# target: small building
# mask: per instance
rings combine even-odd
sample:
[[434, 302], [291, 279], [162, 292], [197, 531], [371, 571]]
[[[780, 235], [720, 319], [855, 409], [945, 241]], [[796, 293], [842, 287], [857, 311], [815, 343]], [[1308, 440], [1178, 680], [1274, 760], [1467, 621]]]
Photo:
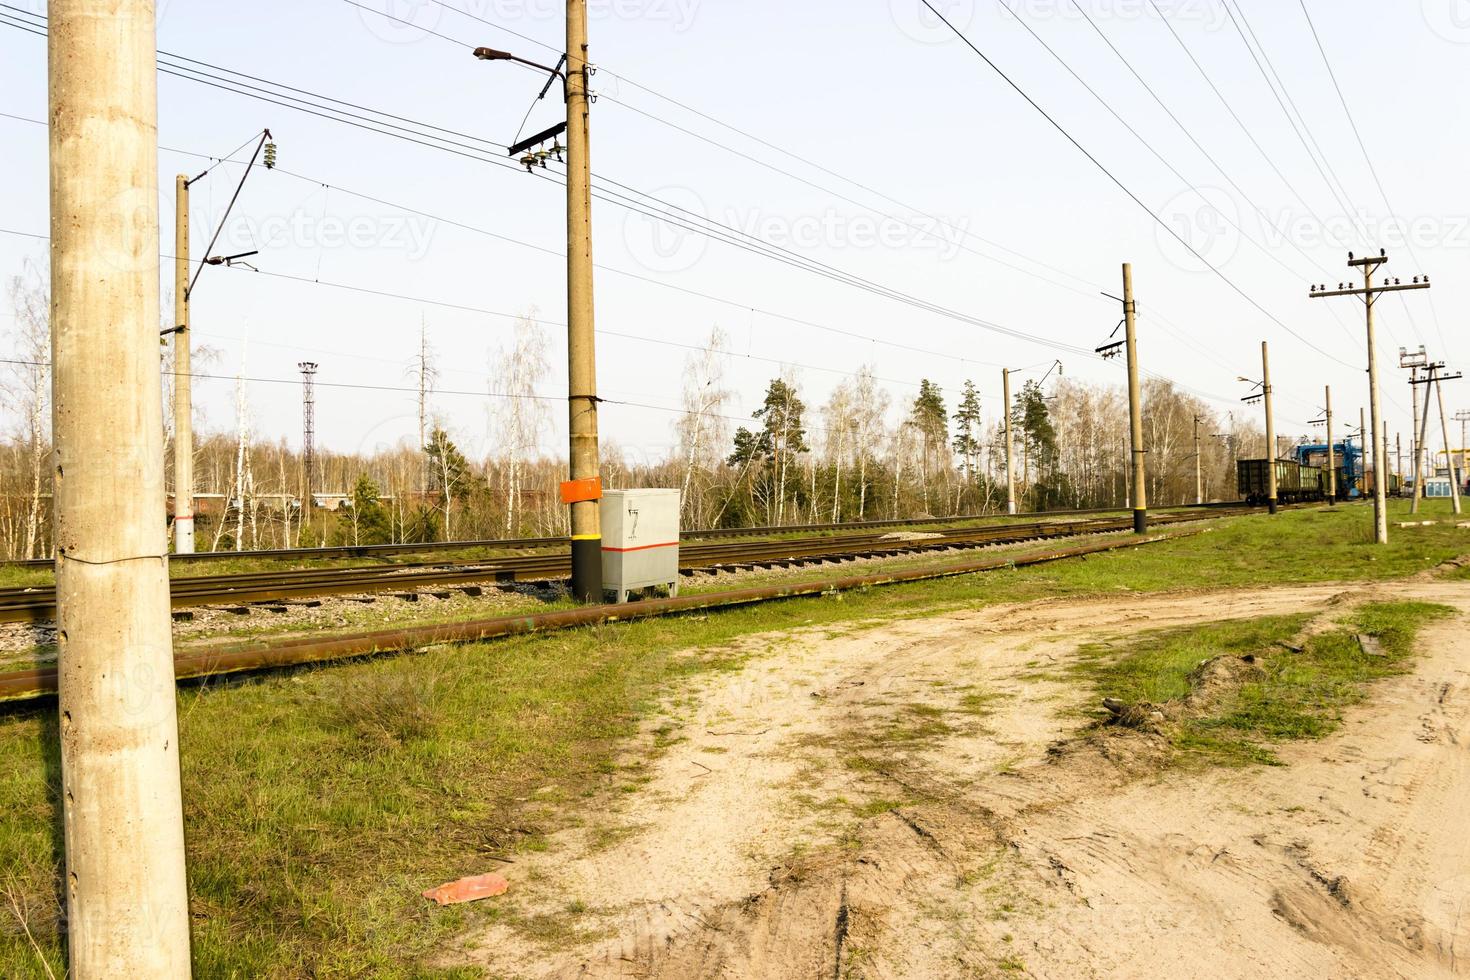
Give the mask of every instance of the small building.
[[1426, 499], [1433, 498], [1442, 498], [1447, 499], [1453, 496], [1453, 488], [1451, 480], [1447, 477], [1436, 476], [1426, 478], [1424, 482], [1424, 495]]

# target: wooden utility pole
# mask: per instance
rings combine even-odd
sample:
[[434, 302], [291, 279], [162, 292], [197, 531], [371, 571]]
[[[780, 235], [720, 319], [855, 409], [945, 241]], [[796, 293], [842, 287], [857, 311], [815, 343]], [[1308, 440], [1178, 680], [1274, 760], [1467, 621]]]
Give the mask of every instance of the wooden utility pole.
[[1328, 482], [1328, 496], [1329, 506], [1335, 506], [1337, 495], [1337, 487], [1335, 453], [1333, 438], [1333, 418], [1331, 394], [1330, 386], [1325, 386], [1325, 412]]
[[1278, 513], [1278, 486], [1276, 462], [1277, 456], [1277, 448], [1274, 425], [1273, 392], [1270, 376], [1268, 348], [1267, 342], [1262, 341], [1262, 356], [1263, 378], [1262, 384], [1265, 418], [1268, 472], [1268, 513], [1274, 514]]
[[51, 0], [48, 44], [53, 398], [59, 717], [69, 973], [80, 980], [108, 977], [187, 978], [191, 967], [167, 553], [157, 522], [165, 504], [161, 378], [158, 370], [159, 264], [155, 10], [153, 0]]
[[[1310, 291], [1311, 298], [1324, 298], [1338, 296], [1358, 296], [1363, 300], [1365, 308], [1368, 366], [1372, 428], [1365, 430], [1364, 448], [1365, 458], [1368, 440], [1376, 442], [1381, 424], [1380, 393], [1373, 308], [1381, 293], [1403, 290], [1431, 288], [1428, 276], [1414, 278], [1410, 284], [1402, 284], [1396, 279], [1375, 287], [1373, 283], [1373, 273], [1388, 261], [1385, 251], [1381, 250], [1378, 257], [1356, 258], [1349, 252], [1349, 268], [1362, 268], [1364, 284], [1361, 289], [1349, 288], [1340, 283], [1337, 290], [1328, 290], [1325, 284]], [[1378, 544], [1388, 544], [1386, 481], [1374, 478], [1375, 537]], [[1375, 458], [1382, 458], [1384, 451], [1375, 450]]]
[[1196, 505], [1202, 505], [1204, 501], [1200, 431], [1201, 418], [1196, 414], [1193, 419], [1194, 427], [1194, 451], [1196, 486]]
[[1122, 267], [1123, 278], [1126, 357], [1127, 358], [1133, 494], [1134, 533], [1143, 534], [1147, 532], [1147, 499], [1145, 449], [1143, 443], [1143, 421], [1136, 330], [1136, 304], [1134, 299], [1131, 264], [1125, 262]]
[[189, 330], [189, 180], [185, 174], [176, 176], [175, 267], [174, 301], [175, 305], [173, 402], [174, 416], [174, 509], [175, 553], [182, 554], [194, 553], [194, 491], [192, 423], [191, 340]]
[[1003, 369], [1004, 431], [1007, 484], [1007, 513], [1013, 516], [1017, 514], [1016, 486], [1013, 453], [1014, 442], [1012, 429], [1010, 375], [1010, 369]]

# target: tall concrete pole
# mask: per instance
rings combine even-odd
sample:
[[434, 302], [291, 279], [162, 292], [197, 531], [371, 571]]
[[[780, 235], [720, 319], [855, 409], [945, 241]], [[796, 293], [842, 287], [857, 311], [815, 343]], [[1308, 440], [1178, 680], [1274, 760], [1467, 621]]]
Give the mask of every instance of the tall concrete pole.
[[1388, 453], [1389, 439], [1389, 430], [1387, 420], [1383, 425], [1380, 441], [1375, 448], [1375, 452], [1380, 454], [1379, 458], [1383, 460], [1383, 468], [1385, 472], [1386, 492], [1391, 485], [1392, 471], [1390, 467], [1390, 458]]
[[1196, 486], [1196, 505], [1202, 505], [1204, 501], [1200, 431], [1200, 418], [1197, 414], [1194, 418], [1194, 451]]
[[1449, 436], [1448, 419], [1445, 411], [1443, 395], [1443, 380], [1437, 380], [1434, 386], [1436, 392], [1442, 432], [1446, 454], [1446, 462], [1450, 477], [1452, 506], [1454, 514], [1460, 515], [1462, 511], [1459, 489], [1459, 480], [1456, 471], [1454, 455]]
[[59, 722], [66, 869], [67, 935], [70, 975], [81, 980], [118, 977], [176, 978], [191, 973], [167, 554], [158, 520], [165, 507], [161, 380], [158, 372], [159, 270], [155, 13], [154, 0], [51, 0], [48, 40], [53, 400]]
[[1403, 473], [1401, 434], [1396, 434], [1395, 439], [1395, 450], [1396, 468], [1401, 478]]
[[1336, 464], [1333, 437], [1333, 417], [1330, 385], [1325, 387], [1325, 411], [1328, 481], [1328, 496], [1329, 506], [1335, 506], [1337, 495]]
[[1465, 480], [1465, 473], [1470, 470], [1470, 445], [1466, 442], [1467, 424], [1470, 420], [1470, 411], [1458, 411], [1454, 419], [1461, 423], [1462, 435], [1460, 451], [1461, 461], [1461, 480]]
[[[1359, 428], [1362, 477], [1363, 483], [1363, 492], [1366, 496], [1372, 491], [1367, 479], [1367, 473], [1370, 456], [1371, 439], [1367, 426], [1365, 410], [1360, 407], [1360, 424]], [[1375, 471], [1375, 483], [1377, 475]]]
[[1122, 265], [1124, 297], [1125, 338], [1127, 360], [1133, 485], [1133, 498], [1132, 502], [1135, 533], [1142, 534], [1147, 532], [1147, 497], [1145, 451], [1143, 440], [1143, 420], [1136, 331], [1136, 304], [1134, 300], [1131, 263]]
[[602, 601], [600, 484], [591, 227], [590, 160], [587, 17], [586, 0], [566, 0], [567, 141], [568, 308], [570, 480], [563, 488], [563, 498], [570, 506], [572, 593], [580, 601]]
[[192, 416], [191, 341], [189, 331], [189, 180], [183, 174], [176, 176], [175, 268], [174, 397], [174, 511], [175, 553], [182, 554], [194, 553], [194, 500]]
[[[1362, 265], [1364, 278], [1368, 369], [1370, 385], [1370, 411], [1372, 426], [1364, 431], [1370, 435], [1364, 441], [1365, 458], [1368, 442], [1376, 442], [1382, 418], [1379, 375], [1377, 361], [1374, 309], [1376, 298], [1373, 292], [1372, 281], [1374, 265], [1370, 263]], [[1388, 544], [1388, 527], [1386, 481], [1381, 480], [1375, 468], [1374, 491], [1375, 539], [1378, 544]], [[1375, 458], [1375, 467], [1380, 464]], [[1375, 457], [1379, 455], [1375, 448]]]
[[1275, 515], [1278, 510], [1278, 486], [1276, 460], [1278, 455], [1274, 425], [1273, 390], [1270, 377], [1268, 343], [1262, 341], [1263, 388], [1266, 434], [1268, 473], [1268, 512]]
[[1007, 513], [1014, 516], [1017, 512], [1015, 471], [1013, 457], [1014, 441], [1012, 429], [1011, 395], [1009, 369], [1003, 369], [1004, 429], [1006, 467], [1007, 481]]
[[[1414, 483], [1411, 507], [1411, 513], [1417, 514], [1422, 493], [1423, 468], [1422, 463], [1422, 452], [1419, 396], [1418, 367], [1414, 365], [1411, 369], [1411, 391], [1413, 418], [1411, 429], [1411, 448], [1413, 467], [1413, 479]], [[1427, 415], [1427, 398], [1425, 406]]]
[[[1416, 456], [1416, 478], [1411, 510], [1411, 514], [1418, 514], [1424, 495], [1424, 482], [1432, 473], [1427, 457], [1423, 456], [1427, 447], [1427, 431], [1430, 413], [1428, 393], [1426, 391], [1422, 417], [1416, 419], [1417, 426], [1416, 445], [1418, 452]], [[1434, 386], [1437, 369], [1432, 365], [1428, 368], [1427, 385]]]

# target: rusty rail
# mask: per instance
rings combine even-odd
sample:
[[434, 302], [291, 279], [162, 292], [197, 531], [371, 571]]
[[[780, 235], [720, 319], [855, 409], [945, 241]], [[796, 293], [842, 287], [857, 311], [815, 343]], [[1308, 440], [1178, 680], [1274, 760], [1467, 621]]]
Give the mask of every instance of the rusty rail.
[[[742, 589], [625, 604], [611, 604], [530, 615], [510, 615], [465, 622], [362, 633], [322, 639], [291, 640], [264, 647], [238, 645], [185, 653], [175, 658], [176, 679], [181, 680], [371, 656], [448, 643], [467, 643], [503, 637], [743, 605], [879, 586], [949, 578], [1009, 568], [1024, 567], [1173, 540], [1202, 533], [1202, 529], [1140, 538], [1129, 538], [1011, 557], [999, 557], [944, 566]], [[57, 668], [48, 667], [0, 674], [0, 702], [28, 701], [56, 693]]]

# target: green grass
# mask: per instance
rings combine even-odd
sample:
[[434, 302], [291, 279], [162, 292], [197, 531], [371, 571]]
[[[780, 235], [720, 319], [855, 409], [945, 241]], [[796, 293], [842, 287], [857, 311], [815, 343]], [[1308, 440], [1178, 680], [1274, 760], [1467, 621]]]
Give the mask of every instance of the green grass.
[[[1165, 731], [1181, 762], [1192, 764], [1278, 764], [1272, 745], [1292, 740], [1320, 738], [1337, 730], [1346, 708], [1364, 700], [1373, 681], [1407, 672], [1412, 661], [1414, 636], [1426, 624], [1453, 612], [1448, 606], [1416, 602], [1367, 603], [1342, 621], [1339, 628], [1312, 637], [1298, 654], [1280, 645], [1295, 636], [1310, 617], [1302, 615], [1211, 623], [1203, 626], [1155, 632], [1133, 640], [1120, 651], [1100, 644], [1085, 649], [1076, 673], [1090, 679], [1097, 696], [1160, 704], [1181, 699], [1191, 691], [1190, 673], [1205, 659], [1222, 656], [1255, 656], [1259, 667], [1232, 690], [1223, 691], [1202, 715], [1186, 717]], [[1357, 638], [1359, 634], [1379, 639], [1383, 655], [1366, 654]]]
[[1122, 653], [1112, 644], [1090, 644], [1080, 649], [1078, 662], [1068, 673], [1089, 679], [1101, 696], [1117, 698], [1131, 703], [1145, 701], [1157, 704], [1184, 698], [1190, 691], [1189, 674], [1205, 660], [1216, 656], [1257, 654], [1295, 635], [1311, 616], [1304, 614], [1245, 620], [1231, 620], [1182, 629], [1157, 631], [1130, 639]]
[[[688, 616], [532, 636], [183, 689], [179, 701], [196, 966], [199, 976], [279, 977], [322, 976], [452, 977], [466, 975], [426, 965], [450, 939], [494, 919], [516, 916], [516, 886], [504, 899], [449, 909], [433, 908], [418, 892], [459, 876], [504, 867], [493, 858], [544, 847], [547, 835], [645, 776], [639, 764], [658, 748], [636, 734], [662, 696], [679, 696], [696, 673], [737, 668], [743, 661], [727, 644], [753, 632], [804, 627], [856, 629], [884, 621], [1052, 596], [1117, 595], [1198, 585], [1233, 586], [1266, 582], [1377, 579], [1408, 574], [1470, 549], [1470, 534], [1443, 526], [1395, 532], [1395, 545], [1379, 550], [1366, 543], [1371, 515], [1362, 506], [1220, 521], [1212, 533], [1077, 561]], [[0, 922], [0, 977], [45, 976], [4, 895], [14, 896], [57, 977], [64, 971], [55, 888], [60, 851], [55, 706], [0, 716]], [[944, 735], [945, 720], [907, 711], [900, 724], [915, 742]], [[1235, 739], [1251, 705], [1242, 699], [1236, 718], [1204, 736]], [[1397, 620], [1374, 624], [1393, 646]], [[985, 707], [982, 693], [961, 707], [978, 716]], [[845, 573], [828, 569], [793, 573], [804, 578]]]

